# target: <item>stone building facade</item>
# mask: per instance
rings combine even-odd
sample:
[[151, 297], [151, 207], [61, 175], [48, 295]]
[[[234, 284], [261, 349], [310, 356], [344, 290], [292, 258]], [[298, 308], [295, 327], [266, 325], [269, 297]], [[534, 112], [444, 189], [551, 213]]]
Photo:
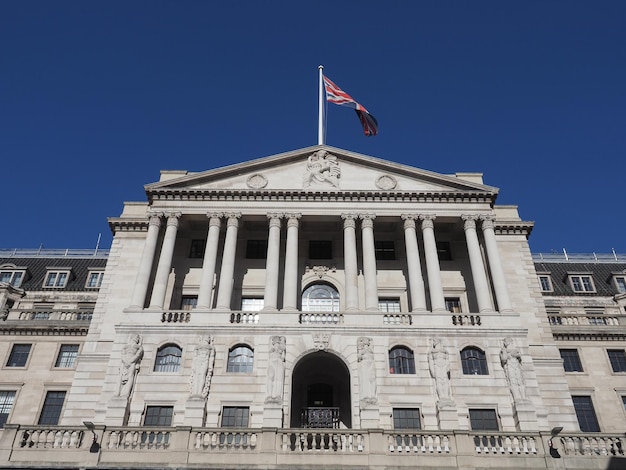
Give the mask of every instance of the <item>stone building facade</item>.
[[[559, 448], [564, 462], [584, 461], [588, 468], [601, 468], [622, 458], [624, 416], [606, 411], [600, 433], [583, 434], [570, 389], [579, 379], [564, 371], [560, 337], [543, 300], [549, 301], [540, 284], [527, 240], [534, 224], [521, 220], [515, 206], [496, 206], [497, 189], [484, 184], [479, 173], [443, 175], [327, 146], [316, 146], [204, 172], [162, 171], [160, 181], [146, 186], [147, 201], [126, 203], [120, 217], [108, 219], [114, 236], [88, 331], [83, 330], [73, 372], [65, 378], [38, 376], [42, 394], [51, 381], [64, 393], [57, 424], [37, 422], [37, 406], [23, 412], [20, 393], [0, 437], [0, 457], [17, 465], [41, 466], [46, 462], [72, 462], [87, 468], [174, 466], [181, 468], [296, 468], [300, 467], [389, 468], [424, 466], [440, 468], [554, 468]], [[5, 286], [10, 318], [16, 320], [19, 289]], [[615, 314], [618, 331], [623, 309]], [[617, 350], [623, 339], [609, 345]]]

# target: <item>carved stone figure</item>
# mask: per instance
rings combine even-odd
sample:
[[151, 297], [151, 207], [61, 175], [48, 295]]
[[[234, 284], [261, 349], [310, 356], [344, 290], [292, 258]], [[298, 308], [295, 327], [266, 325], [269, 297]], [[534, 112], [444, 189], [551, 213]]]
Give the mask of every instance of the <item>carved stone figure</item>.
[[195, 353], [190, 381], [190, 397], [195, 398], [206, 398], [208, 395], [213, 372], [215, 354], [215, 350], [212, 344], [212, 338], [209, 336], [202, 336], [199, 341], [198, 345], [195, 350]]
[[341, 174], [340, 168], [336, 156], [330, 154], [324, 150], [319, 150], [308, 157], [307, 164], [307, 169], [303, 177], [303, 187], [307, 188], [313, 183], [328, 183], [337, 188], [339, 188], [339, 181]]
[[282, 404], [283, 398], [283, 394], [285, 366], [286, 340], [284, 336], [272, 336], [269, 357], [268, 371], [267, 392], [265, 403], [269, 403]]
[[357, 345], [357, 357], [359, 365], [359, 380], [361, 401], [361, 407], [377, 404], [377, 388], [374, 355], [372, 344], [372, 339], [367, 337], [359, 337]]
[[452, 404], [450, 385], [450, 364], [448, 351], [447, 353], [440, 338], [435, 338], [432, 342], [432, 347], [428, 355], [429, 369], [432, 377], [434, 378], [436, 390], [439, 400], [440, 405]]
[[128, 398], [130, 397], [137, 373], [140, 367], [140, 363], [143, 356], [144, 349], [143, 351], [141, 335], [134, 334], [129, 337], [128, 343], [123, 347], [121, 357], [121, 365], [119, 371], [119, 377], [118, 396]]
[[524, 378], [521, 363], [521, 351], [515, 346], [511, 337], [506, 337], [503, 341], [503, 345], [500, 351], [500, 358], [502, 366], [505, 372], [514, 401], [521, 402], [527, 401]]

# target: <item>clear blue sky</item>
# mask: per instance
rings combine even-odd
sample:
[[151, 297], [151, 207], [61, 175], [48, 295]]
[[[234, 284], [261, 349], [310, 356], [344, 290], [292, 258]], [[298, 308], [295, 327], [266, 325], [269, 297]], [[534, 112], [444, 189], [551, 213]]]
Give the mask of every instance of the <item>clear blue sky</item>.
[[624, 213], [626, 136], [626, 1], [379, 1], [179, 1], [40, 1], [6, 0], [0, 3], [0, 151], [4, 201], [0, 230], [0, 248], [93, 248], [100, 232], [107, 248], [112, 238], [105, 218], [120, 215], [123, 201], [146, 200], [142, 185], [158, 180], [161, 168], [199, 171], [317, 144], [317, 65], [324, 64], [326, 74], [378, 118], [380, 135], [366, 139], [352, 110], [330, 105], [327, 144], [441, 173], [483, 172], [485, 183], [501, 188], [498, 204], [517, 204], [523, 219], [537, 222], [530, 241], [532, 251], [626, 252], [626, 218]]

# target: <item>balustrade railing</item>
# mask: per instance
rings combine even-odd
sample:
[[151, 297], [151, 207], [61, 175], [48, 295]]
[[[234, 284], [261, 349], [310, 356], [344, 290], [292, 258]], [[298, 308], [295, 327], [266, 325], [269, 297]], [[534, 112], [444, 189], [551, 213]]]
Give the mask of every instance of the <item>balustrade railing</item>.
[[194, 449], [199, 450], [249, 450], [251, 451], [255, 449], [257, 444], [257, 433], [249, 430], [234, 430], [220, 429], [222, 430], [204, 431], [198, 431], [195, 436]]
[[329, 313], [311, 312], [304, 312], [299, 315], [299, 320], [301, 324], [339, 324], [344, 323], [343, 314], [339, 313], [335, 313], [327, 312]]
[[620, 321], [626, 323], [626, 320], [616, 316], [580, 314], [576, 315], [572, 314], [549, 314], [548, 317], [551, 325], [574, 326], [580, 325], [581, 326], [620, 326]]
[[450, 453], [450, 437], [446, 434], [428, 434], [413, 432], [397, 433], [391, 431], [388, 435], [388, 448], [390, 453], [420, 453], [424, 454], [429, 453]]
[[39, 320], [60, 321], [91, 321], [93, 316], [93, 311], [85, 310], [54, 310], [16, 310], [9, 312], [8, 319], [16, 318], [20, 320], [35, 321]]
[[459, 314], [453, 314], [451, 318], [452, 320], [452, 324], [458, 326], [481, 326], [481, 318], [479, 315]]
[[162, 313], [161, 322], [166, 323], [188, 323], [191, 318], [191, 312], [187, 311], [168, 311]]
[[536, 442], [535, 437], [522, 435], [498, 434], [485, 434], [473, 435], [476, 454], [537, 454]]
[[565, 455], [578, 456], [591, 456], [595, 455], [606, 456], [625, 456], [625, 443], [623, 437], [611, 436], [598, 436], [588, 435], [586, 436], [564, 436], [559, 438], [562, 450]]
[[281, 448], [283, 452], [293, 452], [297, 453], [316, 452], [355, 453], [365, 452], [365, 433], [352, 430], [287, 430], [279, 430], [279, 438], [281, 442]]
[[233, 312], [230, 316], [230, 323], [235, 324], [259, 324], [260, 316], [259, 312]]
[[82, 427], [69, 428], [47, 427], [38, 426], [36, 427], [22, 427], [18, 435], [18, 439], [15, 445], [19, 448], [50, 449], [73, 449], [80, 448], [83, 441], [84, 433]]
[[395, 313], [395, 314], [388, 313], [383, 315], [383, 325], [412, 325], [413, 321], [412, 320], [412, 316], [408, 314]]
[[167, 450], [169, 447], [171, 433], [169, 430], [160, 428], [150, 429], [146, 427], [141, 429], [112, 430], [105, 433], [104, 444], [108, 450], [130, 450], [134, 449]]

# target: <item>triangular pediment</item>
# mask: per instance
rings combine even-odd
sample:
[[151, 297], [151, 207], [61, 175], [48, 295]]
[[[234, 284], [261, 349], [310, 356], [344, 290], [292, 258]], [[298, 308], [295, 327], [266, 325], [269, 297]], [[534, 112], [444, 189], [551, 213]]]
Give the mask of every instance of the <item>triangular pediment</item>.
[[167, 179], [146, 186], [147, 192], [166, 190], [182, 190], [201, 191], [206, 190], [249, 191], [253, 190], [274, 191], [343, 191], [446, 192], [481, 192], [493, 194], [497, 193], [497, 189], [471, 180], [453, 175], [444, 175], [389, 161], [328, 146], [315, 146], [197, 173], [187, 173], [173, 172]]

